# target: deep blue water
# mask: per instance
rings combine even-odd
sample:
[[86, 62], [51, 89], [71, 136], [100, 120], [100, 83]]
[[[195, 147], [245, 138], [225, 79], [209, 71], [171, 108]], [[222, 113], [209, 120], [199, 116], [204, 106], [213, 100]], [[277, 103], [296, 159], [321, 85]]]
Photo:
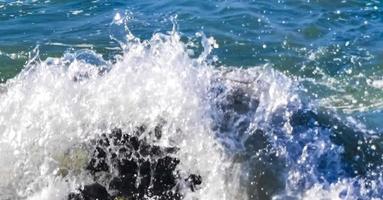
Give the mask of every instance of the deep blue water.
[[[142, 40], [150, 39], [154, 33], [167, 33], [171, 31], [174, 24], [184, 43], [197, 41], [196, 32], [202, 32], [207, 36], [215, 39], [220, 48], [213, 49], [211, 55], [218, 56], [214, 66], [219, 67], [251, 68], [262, 65], [282, 73], [295, 82], [300, 99], [314, 105], [318, 110], [331, 111], [343, 118], [348, 119], [372, 133], [374, 138], [380, 138], [383, 130], [383, 2], [376, 0], [287, 0], [221, 1], [215, 0], [173, 1], [167, 0], [159, 1], [139, 0], [135, 1], [105, 0], [82, 1], [62, 0], [34, 0], [18, 1], [0, 0], [0, 79], [3, 84], [17, 75], [38, 50], [39, 59], [44, 60], [49, 57], [61, 57], [67, 52], [76, 52], [82, 49], [90, 49], [102, 55], [105, 60], [115, 62], [115, 56], [122, 54], [120, 46], [116, 40], [126, 42], [127, 30], [113, 22], [117, 14], [129, 18], [126, 25], [134, 35]], [[336, 180], [339, 174], [335, 172], [327, 179]], [[203, 48], [198, 42], [193, 48], [198, 52]], [[379, 142], [375, 145], [383, 145]]]

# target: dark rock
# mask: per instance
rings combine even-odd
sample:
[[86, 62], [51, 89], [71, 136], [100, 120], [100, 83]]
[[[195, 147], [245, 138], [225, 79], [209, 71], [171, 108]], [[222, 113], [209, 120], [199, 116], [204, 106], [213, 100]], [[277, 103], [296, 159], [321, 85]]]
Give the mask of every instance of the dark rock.
[[248, 156], [251, 156], [255, 154], [259, 151], [265, 149], [269, 143], [267, 137], [262, 130], [256, 129], [251, 135], [250, 134], [246, 140], [245, 139], [244, 145], [246, 149], [247, 154], [251, 154]]
[[192, 174], [186, 179], [186, 181], [189, 185], [190, 189], [194, 192], [196, 188], [196, 185], [198, 185], [202, 184], [202, 177], [198, 175]]
[[70, 200], [106, 200], [110, 199], [110, 197], [105, 187], [97, 183], [95, 183], [88, 185], [84, 186], [84, 188], [79, 191], [81, 192], [77, 194], [75, 193], [71, 193], [68, 198]]
[[[144, 125], [135, 128], [132, 134], [125, 133], [120, 129], [113, 129], [110, 134], [103, 134], [97, 139], [92, 156], [86, 168], [94, 178], [95, 183], [89, 185], [85, 185], [83, 189], [79, 189], [77, 193], [71, 193], [68, 197], [69, 200], [91, 200], [95, 199], [104, 200], [119, 198], [133, 200], [145, 200], [149, 199], [168, 200], [179, 200], [184, 197], [180, 192], [182, 185], [186, 185], [191, 191], [195, 191], [202, 182], [201, 176], [192, 174], [185, 178], [181, 177], [176, 169], [181, 160], [171, 156], [178, 151], [178, 147], [162, 147], [148, 143], [146, 138], [140, 139], [144, 133], [154, 134], [155, 139], [160, 139], [162, 135], [162, 130], [163, 124], [155, 127], [153, 131], [150, 130]], [[105, 186], [97, 183], [98, 177], [110, 177]], [[182, 182], [186, 184], [178, 184]], [[106, 190], [109, 189], [110, 193]]]
[[104, 171], [108, 171], [109, 169], [109, 167], [106, 160], [106, 153], [103, 148], [97, 147], [96, 148], [94, 154], [88, 165], [86, 169], [93, 173]]
[[81, 192], [83, 195], [85, 200], [89, 200], [104, 199], [108, 199], [109, 197], [109, 195], [106, 189], [106, 188], [101, 185], [97, 183], [95, 183], [93, 184], [84, 186], [84, 188]]
[[167, 156], [163, 158], [160, 158], [157, 162], [153, 175], [154, 179], [153, 180], [153, 188], [152, 190], [153, 194], [157, 195], [161, 195], [162, 194], [164, 190], [170, 190], [174, 187], [176, 186], [176, 178], [173, 173], [176, 167], [179, 163], [179, 160], [168, 156]]

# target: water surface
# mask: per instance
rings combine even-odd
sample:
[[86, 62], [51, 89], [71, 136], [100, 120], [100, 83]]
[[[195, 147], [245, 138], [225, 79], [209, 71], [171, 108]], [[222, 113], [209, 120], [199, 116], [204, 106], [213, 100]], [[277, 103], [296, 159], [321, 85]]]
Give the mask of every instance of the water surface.
[[[226, 199], [239, 198], [259, 199], [268, 198], [323, 198], [328, 197], [350, 199], [380, 197], [382, 185], [379, 181], [382, 177], [379, 171], [381, 158], [381, 134], [383, 130], [383, 54], [381, 48], [383, 44], [383, 3], [373, 0], [347, 0], [331, 1], [327, 0], [183, 1], [110, 1], [102, 0], [86, 1], [54, 0], [10, 1], [0, 1], [0, 81], [0, 92], [4, 91], [0, 114], [0, 150], [16, 167], [25, 162], [38, 163], [56, 156], [42, 154], [59, 140], [69, 141], [63, 149], [70, 147], [77, 136], [75, 132], [90, 132], [116, 124], [147, 120], [163, 114], [155, 108], [169, 113], [168, 105], [177, 111], [168, 118], [189, 128], [196, 128], [192, 123], [203, 124], [196, 127], [204, 133], [192, 141], [215, 135], [226, 150], [226, 154], [233, 155], [245, 149], [246, 156], [237, 156], [244, 160], [237, 169], [255, 175], [280, 172], [286, 177], [281, 181], [243, 178], [243, 174], [237, 177], [244, 188], [227, 195]], [[257, 98], [263, 99], [257, 109], [247, 105], [244, 112], [215, 110], [209, 107], [215, 104], [205, 98], [211, 98], [223, 105], [236, 87], [252, 88], [245, 91]], [[38, 193], [44, 188], [40, 182], [33, 184], [22, 173], [14, 175], [4, 187], [9, 192], [2, 199], [26, 198]], [[268, 164], [256, 162], [262, 156], [248, 155], [260, 140], [266, 140], [272, 145], [264, 148], [264, 157], [271, 159], [279, 153], [287, 166], [277, 166], [273, 172], [267, 172]], [[36, 152], [39, 161], [34, 161], [29, 154], [18, 153], [42, 138], [46, 138]], [[213, 189], [206, 186], [199, 198], [220, 199], [213, 192], [223, 190], [218, 186]], [[80, 86], [67, 80], [63, 76], [82, 78], [89, 75], [92, 79]], [[249, 136], [258, 128], [263, 128], [266, 136], [255, 139], [249, 147]], [[214, 81], [222, 79], [235, 80], [223, 83], [223, 94], [216, 94]], [[234, 163], [218, 156], [221, 151], [214, 148], [214, 141], [205, 141], [214, 149], [212, 155], [220, 162]], [[222, 122], [234, 127], [230, 130], [216, 125], [201, 123], [209, 119], [218, 124]], [[163, 86], [157, 88], [150, 84], [142, 87], [134, 76]], [[230, 118], [234, 124], [222, 120], [222, 112], [235, 112]], [[224, 174], [228, 171], [235, 171], [233, 166], [223, 169], [213, 168], [209, 170]], [[98, 78], [93, 72], [100, 69], [111, 74]], [[305, 114], [294, 119], [303, 110], [314, 110], [315, 116]], [[236, 119], [243, 123], [247, 131], [235, 126]], [[177, 110], [192, 109], [190, 116]], [[28, 136], [29, 127], [35, 131], [36, 136]], [[197, 146], [185, 151], [184, 156], [190, 154]], [[144, 66], [132, 71], [122, 68]], [[160, 102], [152, 102], [146, 98], [158, 98]], [[230, 147], [228, 139], [239, 143]], [[215, 182], [227, 178], [217, 175]], [[190, 118], [193, 122], [183, 122], [182, 118]], [[277, 116], [281, 117], [284, 124], [280, 126]], [[223, 70], [237, 70], [228, 75]], [[135, 110], [129, 105], [134, 105], [144, 110]], [[169, 129], [169, 135], [180, 139]], [[328, 158], [335, 158], [331, 162], [323, 163]], [[25, 183], [15, 184], [24, 177]], [[132, 117], [144, 113], [141, 119]], [[185, 99], [196, 101], [189, 105]], [[26, 165], [25, 170], [36, 171]], [[162, 73], [154, 71], [156, 65]], [[262, 191], [263, 185], [270, 193]], [[304, 178], [309, 174], [315, 174], [310, 178]], [[30, 177], [45, 177], [35, 174]], [[252, 86], [239, 85], [244, 82]], [[10, 145], [14, 149], [5, 151]], [[51, 119], [58, 112], [57, 119]], [[200, 79], [210, 80], [209, 84]], [[11, 158], [15, 151], [18, 156]], [[372, 166], [364, 169], [361, 165]], [[107, 95], [116, 99], [111, 101]], [[168, 104], [174, 98], [174, 104]], [[363, 185], [370, 181], [370, 186]]]

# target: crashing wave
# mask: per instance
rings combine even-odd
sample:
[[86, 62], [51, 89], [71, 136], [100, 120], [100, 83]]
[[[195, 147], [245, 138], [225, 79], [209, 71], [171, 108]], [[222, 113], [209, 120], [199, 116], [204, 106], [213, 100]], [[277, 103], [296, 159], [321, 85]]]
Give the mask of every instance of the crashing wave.
[[[244, 69], [225, 67], [214, 67], [209, 60], [209, 54], [216, 45], [214, 39], [202, 37], [203, 51], [199, 57], [192, 58], [186, 44], [182, 42], [178, 33], [174, 31], [169, 34], [154, 34], [151, 39], [142, 41], [129, 33], [129, 41], [122, 45], [122, 53], [114, 62], [103, 60], [101, 56], [92, 51], [83, 51], [67, 54], [61, 58], [50, 58], [44, 61], [32, 60], [22, 73], [2, 86], [0, 97], [0, 179], [0, 199], [86, 199], [96, 189], [103, 198], [202, 199], [246, 199], [365, 198], [378, 198], [382, 189], [380, 168], [381, 162], [379, 141], [373, 134], [342, 119], [330, 112], [322, 111], [299, 98], [299, 93], [294, 90], [300, 84], [267, 66]], [[130, 167], [124, 168], [114, 157], [114, 152], [122, 149], [111, 149], [103, 144], [107, 141], [111, 142], [115, 126], [127, 137], [160, 150], [150, 153], [139, 150], [131, 145], [120, 155], [130, 154], [124, 158], [129, 160]], [[144, 124], [146, 130], [155, 130], [160, 121], [166, 121], [161, 128], [161, 137], [156, 138], [148, 131], [132, 136], [136, 129]], [[155, 176], [158, 163], [170, 168], [161, 179]], [[149, 158], [151, 169], [139, 173], [138, 168], [144, 166], [142, 158]], [[142, 180], [149, 175], [153, 176], [144, 188]], [[156, 183], [156, 180], [171, 181], [169, 185]], [[154, 190], [161, 186], [163, 190]]]

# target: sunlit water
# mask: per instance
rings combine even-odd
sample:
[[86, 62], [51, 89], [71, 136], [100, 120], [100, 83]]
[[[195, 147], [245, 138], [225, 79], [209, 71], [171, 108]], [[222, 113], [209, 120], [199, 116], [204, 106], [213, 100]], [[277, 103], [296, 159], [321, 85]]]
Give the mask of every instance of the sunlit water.
[[[116, 127], [128, 131], [141, 124], [153, 127], [162, 119], [168, 123], [158, 144], [176, 146], [181, 149], [176, 155], [180, 160], [179, 171], [201, 174], [204, 183], [194, 192], [185, 192], [185, 199], [379, 199], [383, 196], [382, 151], [382, 108], [383, 104], [382, 35], [382, 4], [378, 1], [255, 1], [251, 2], [221, 1], [198, 1], [182, 2], [160, 1], [0, 1], [0, 76], [3, 82], [0, 86], [0, 199], [66, 199], [69, 193], [92, 181], [90, 175], [83, 169], [90, 156], [89, 142]], [[69, 174], [64, 176], [59, 172], [65, 168]]]

